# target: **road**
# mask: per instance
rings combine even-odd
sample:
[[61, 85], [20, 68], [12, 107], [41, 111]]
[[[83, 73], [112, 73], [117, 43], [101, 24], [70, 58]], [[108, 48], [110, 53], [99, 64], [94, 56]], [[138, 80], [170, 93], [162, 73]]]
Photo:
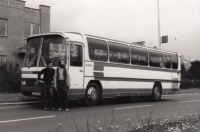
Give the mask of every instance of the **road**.
[[189, 112], [198, 112], [200, 109], [200, 94], [187, 94], [185, 95], [170, 95], [162, 96], [162, 100], [159, 102], [152, 102], [147, 99], [141, 98], [134, 98], [131, 102], [129, 99], [128, 101], [113, 99], [107, 100], [103, 100], [101, 104], [93, 107], [85, 107], [77, 102], [71, 102], [70, 112], [60, 111], [43, 111], [40, 104], [16, 105], [0, 106], [0, 131], [3, 132], [55, 132], [63, 130], [67, 132], [70, 131], [75, 132], [79, 130], [82, 131], [93, 131], [95, 126], [99, 121], [99, 126], [105, 126], [106, 129], [111, 123], [113, 118], [113, 125], [119, 125], [123, 127], [127, 126], [126, 119], [127, 118], [131, 121], [129, 122], [137, 123], [137, 110], [140, 116], [144, 116], [148, 115], [152, 112], [153, 115], [159, 115], [160, 113], [167, 114], [171, 112], [180, 115], [184, 115], [183, 111], [188, 113]]

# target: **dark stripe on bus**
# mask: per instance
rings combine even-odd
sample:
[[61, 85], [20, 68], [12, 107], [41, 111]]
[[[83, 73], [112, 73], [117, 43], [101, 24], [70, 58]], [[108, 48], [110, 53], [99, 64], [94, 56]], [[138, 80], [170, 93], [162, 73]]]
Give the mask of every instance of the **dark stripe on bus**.
[[97, 77], [104, 77], [104, 73], [102, 72], [94, 72], [94, 76]]
[[94, 63], [94, 70], [97, 71], [104, 71], [104, 65], [100, 64], [98, 64]]
[[[152, 95], [152, 88], [150, 89], [139, 89], [141, 88], [133, 89], [128, 88], [126, 89], [120, 89], [114, 88], [116, 89], [103, 89], [103, 93], [102, 97], [105, 98], [115, 97], [122, 96], [141, 96], [148, 95], [148, 96]], [[162, 89], [162, 93], [163, 95], [168, 94], [173, 92], [173, 89], [172, 88], [168, 88], [166, 89]]]
[[41, 71], [22, 71], [22, 74], [37, 74]]
[[172, 78], [172, 83], [179, 83], [181, 81], [178, 81], [178, 78]]
[[129, 78], [115, 77], [105, 77], [91, 76], [84, 76], [87, 77], [93, 77], [96, 79], [94, 80], [107, 81], [129, 81], [144, 82], [153, 82], [157, 81], [164, 82], [173, 83], [171, 82], [175, 83], [179, 83], [181, 82], [176, 80], [176, 81], [171, 80], [159, 79], [148, 79], [134, 78]]
[[147, 67], [138, 65], [133, 65], [117, 64], [112, 63], [98, 62], [94, 62], [94, 70], [103, 71], [104, 69], [104, 67], [111, 67], [122, 68], [131, 69], [146, 70], [155, 71], [170, 72], [177, 73], [181, 71], [179, 70], [171, 69], [167, 69], [156, 67], [151, 67], [145, 66]]

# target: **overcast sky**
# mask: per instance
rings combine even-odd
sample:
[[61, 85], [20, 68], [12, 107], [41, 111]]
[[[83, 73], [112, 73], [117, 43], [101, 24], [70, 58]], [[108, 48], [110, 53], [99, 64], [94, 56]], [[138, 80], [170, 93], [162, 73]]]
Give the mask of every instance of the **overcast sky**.
[[[103, 37], [129, 42], [145, 41], [145, 45], [149, 47], [158, 46], [158, 21], [157, 0], [25, 0], [27, 7], [37, 8], [38, 10], [40, 4], [44, 5], [51, 6], [51, 31], [68, 31], [79, 32], [93, 35]], [[169, 37], [169, 42], [161, 45], [161, 48], [165, 50], [174, 51], [178, 52], [186, 57], [186, 59], [195, 60], [200, 60], [200, 0], [160, 0], [160, 24], [161, 36], [168, 35]]]

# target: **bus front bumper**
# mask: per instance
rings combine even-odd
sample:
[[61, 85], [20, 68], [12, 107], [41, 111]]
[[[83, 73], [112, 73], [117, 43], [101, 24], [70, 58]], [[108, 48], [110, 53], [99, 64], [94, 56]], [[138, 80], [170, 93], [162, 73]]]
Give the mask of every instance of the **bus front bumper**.
[[42, 89], [40, 88], [42, 87], [33, 87], [21, 86], [21, 91], [23, 95], [28, 96], [41, 96]]

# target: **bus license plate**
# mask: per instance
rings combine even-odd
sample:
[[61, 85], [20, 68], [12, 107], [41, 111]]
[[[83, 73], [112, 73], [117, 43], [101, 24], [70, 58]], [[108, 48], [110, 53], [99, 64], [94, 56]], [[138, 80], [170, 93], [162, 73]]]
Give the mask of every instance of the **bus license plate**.
[[39, 92], [32, 92], [32, 95], [39, 96], [41, 96], [41, 93]]

